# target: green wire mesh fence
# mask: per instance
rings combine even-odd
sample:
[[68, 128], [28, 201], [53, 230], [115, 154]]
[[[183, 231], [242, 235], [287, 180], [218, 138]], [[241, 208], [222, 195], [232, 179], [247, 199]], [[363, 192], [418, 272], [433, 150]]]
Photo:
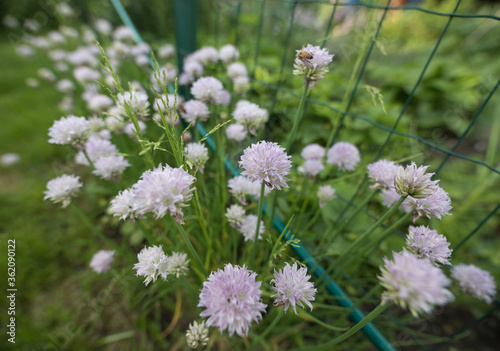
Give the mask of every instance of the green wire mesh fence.
[[[343, 2], [286, 0], [240, 1], [217, 0], [211, 4], [212, 14], [207, 15], [213, 20], [212, 33], [198, 33], [198, 41], [218, 47], [228, 42], [234, 43], [252, 62], [250, 68], [253, 90], [267, 96], [272, 125], [279, 129], [289, 123], [281, 99], [298, 104], [300, 93], [296, 92], [290, 78], [291, 65], [295, 51], [301, 44], [314, 40], [314, 44], [329, 48], [335, 54], [337, 45], [342, 46], [333, 34], [339, 25], [345, 26], [348, 19], [359, 15], [367, 24], [365, 28], [359, 28], [361, 41], [355, 45], [356, 56], [347, 90], [334, 88], [330, 102], [315, 99], [313, 94], [307, 100], [307, 108], [333, 116], [326, 121], [331, 127], [327, 134], [327, 147], [338, 141], [347, 128], [357, 128], [363, 133], [374, 130], [376, 149], [371, 149], [373, 162], [388, 154], [395, 141], [405, 138], [415, 150], [439, 160], [434, 166], [435, 173], [451, 181], [455, 172], [460, 172], [459, 164], [466, 173], [476, 166], [477, 174], [498, 193], [499, 171], [495, 165], [494, 149], [498, 148], [498, 116], [492, 123], [488, 149], [483, 160], [473, 157], [474, 153], [464, 147], [475, 127], [482, 124], [489, 128], [488, 116], [499, 114], [497, 102], [500, 72], [492, 67], [487, 75], [476, 74], [483, 83], [474, 103], [467, 104], [468, 118], [462, 118], [454, 130], [457, 140], [445, 142], [436, 138], [419, 136], [413, 119], [426, 111], [419, 110], [419, 105], [425, 98], [437, 74], [435, 62], [446, 65], [446, 56], [463, 49], [461, 41], [446, 42], [452, 28], [473, 21], [486, 23], [486, 32], [479, 27], [472, 29], [466, 40], [476, 46], [482, 41], [496, 43], [500, 17], [495, 15], [466, 13], [472, 8], [460, 0], [446, 2], [437, 10], [426, 7], [417, 0], [408, 4], [404, 1], [361, 1]], [[426, 49], [407, 77], [397, 77], [404, 87], [399, 93], [399, 105], [386, 112], [382, 96], [368, 84], [372, 81], [384, 81], [384, 74], [377, 72], [377, 63], [385, 59], [383, 41], [390, 39], [387, 31], [394, 30], [394, 17], [407, 15], [423, 16], [434, 23], [437, 35], [426, 43]], [[446, 336], [432, 339], [424, 335], [432, 319], [410, 328], [390, 313], [384, 314], [387, 321], [396, 325], [399, 331], [388, 338], [390, 342], [371, 323], [362, 330], [376, 348], [386, 350], [412, 345], [425, 350], [434, 350], [452, 343], [498, 312], [500, 306], [498, 298], [491, 307]], [[196, 49], [196, 43], [197, 1], [175, 1], [176, 36], [180, 65], [183, 57]], [[307, 240], [303, 240], [303, 244], [295, 252], [327, 286], [328, 293], [338, 297], [337, 302], [344, 307], [353, 308], [349, 317], [356, 322], [363, 318], [363, 314], [349, 299], [348, 295], [325, 272], [307, 250]], [[495, 230], [486, 224], [496, 215], [500, 207], [497, 197], [474, 213], [475, 222], [468, 232], [461, 228], [461, 235], [452, 243], [454, 254], [464, 249], [471, 239], [480, 240], [487, 230]], [[338, 195], [343, 205], [338, 208], [335, 223], [339, 223], [351, 211], [358, 207], [360, 195], [367, 181], [366, 176], [350, 193]], [[370, 257], [384, 242], [380, 241], [361, 265], [341, 275], [340, 280], [350, 286], [349, 292], [363, 295], [367, 294], [356, 278], [370, 262]], [[378, 115], [358, 107], [359, 101], [367, 96], [366, 91], [371, 91], [370, 98], [379, 99]], [[470, 188], [471, 201], [464, 206], [461, 214], [473, 205], [473, 199], [481, 195], [485, 185], [479, 182]], [[119, 0], [111, 0], [124, 23], [130, 27], [135, 28]], [[379, 303], [378, 297], [370, 297], [364, 306], [368, 311]], [[284, 229], [284, 224], [276, 216], [273, 223], [279, 232]], [[226, 159], [226, 168], [234, 175], [238, 174], [237, 169]], [[377, 217], [367, 210], [361, 210], [367, 219], [374, 221]], [[270, 46], [274, 46], [272, 53], [279, 53], [278, 58], [269, 59]], [[394, 235], [404, 237], [402, 233], [395, 231]], [[257, 23], [251, 28], [247, 28], [248, 23]], [[343, 69], [336, 65], [331, 71]], [[229, 32], [223, 32], [222, 28], [230, 28]], [[343, 99], [333, 96], [340, 93]], [[320, 13], [320, 17], [308, 16]], [[381, 108], [385, 113], [381, 119]], [[492, 50], [486, 43], [486, 50]]]

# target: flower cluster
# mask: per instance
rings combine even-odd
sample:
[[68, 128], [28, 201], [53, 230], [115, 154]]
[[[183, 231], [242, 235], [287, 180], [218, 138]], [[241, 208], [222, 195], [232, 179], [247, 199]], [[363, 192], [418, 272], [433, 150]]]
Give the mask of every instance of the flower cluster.
[[[254, 241], [256, 240], [255, 236], [257, 227], [258, 219], [257, 215], [249, 215], [244, 217], [238, 227], [239, 231], [244, 235], [245, 241]], [[257, 239], [262, 239], [262, 235], [265, 231], [264, 222], [261, 220], [260, 222], [259, 231]]]
[[193, 165], [194, 168], [202, 173], [203, 173], [204, 166], [208, 158], [208, 150], [205, 145], [200, 142], [198, 143], [190, 143], [185, 146], [184, 152], [186, 156], [186, 160]]
[[59, 120], [55, 121], [52, 126], [49, 130], [49, 137], [50, 135], [49, 143], [58, 144], [67, 144], [77, 146], [81, 146], [87, 140], [89, 133], [89, 123], [86, 118], [73, 116], [69, 116], [67, 117], [63, 117]]
[[51, 180], [47, 184], [47, 189], [44, 193], [45, 195], [44, 199], [50, 199], [54, 203], [62, 203], [62, 207], [64, 208], [68, 206], [72, 198], [76, 196], [79, 190], [83, 184], [79, 180], [79, 176], [69, 175], [63, 175], [59, 177]]
[[208, 120], [210, 116], [210, 111], [208, 107], [204, 102], [196, 100], [189, 100], [183, 104], [183, 108], [181, 110], [181, 114], [184, 119], [189, 123], [196, 125], [196, 121], [204, 122]]
[[321, 208], [323, 208], [326, 204], [329, 201], [335, 198], [336, 196], [336, 192], [334, 188], [330, 185], [319, 186], [317, 193], [317, 195], [319, 202], [320, 209]]
[[381, 276], [379, 276], [380, 281], [385, 290], [382, 296], [382, 302], [391, 301], [409, 310], [413, 315], [417, 316], [423, 313], [429, 313], [434, 306], [444, 305], [453, 299], [452, 293], [446, 287], [452, 283], [439, 268], [435, 266], [427, 259], [419, 259], [417, 256], [406, 251], [399, 253], [393, 253], [393, 260], [384, 257], [384, 262], [385, 266], [381, 268]]
[[298, 50], [296, 50], [297, 53], [294, 64], [294, 70], [292, 74], [304, 76], [305, 80], [308, 80], [312, 82], [317, 81], [322, 79], [328, 71], [328, 65], [332, 60], [334, 55], [330, 55], [327, 49], [316, 46], [312, 46], [310, 43]]
[[287, 263], [282, 269], [274, 272], [274, 279], [271, 280], [272, 288], [277, 294], [271, 296], [275, 299], [274, 306], [284, 305], [285, 313], [291, 305], [291, 307], [297, 315], [296, 305], [304, 307], [303, 302], [312, 310], [312, 305], [309, 301], [314, 301], [314, 297], [317, 291], [314, 287], [313, 283], [309, 282], [310, 277], [307, 273], [307, 269], [303, 267], [299, 268], [298, 267], [296, 262], [291, 266]]
[[350, 143], [346, 142], [337, 142], [328, 150], [327, 155], [327, 163], [337, 166], [339, 170], [344, 171], [353, 171], [360, 160], [360, 156], [359, 151], [356, 146]]
[[206, 103], [210, 103], [218, 105], [222, 104], [221, 101], [225, 92], [222, 83], [217, 79], [213, 77], [202, 77], [193, 83], [191, 89], [191, 94], [198, 100]]
[[118, 100], [117, 105], [119, 109], [121, 115], [127, 116], [129, 111], [136, 114], [138, 118], [144, 118], [148, 116], [149, 112], [149, 103], [147, 94], [143, 91], [139, 90], [140, 91], [130, 90], [132, 91], [127, 91], [122, 94], [121, 93], [116, 96]]
[[[243, 176], [238, 176], [233, 178], [228, 181], [228, 188], [232, 196], [236, 197], [236, 198], [241, 204], [246, 205], [247, 203], [246, 196], [252, 196], [259, 200], [260, 196], [261, 184], [257, 181], [250, 181], [247, 177]], [[264, 196], [266, 196], [270, 193], [272, 189], [267, 186], [265, 186]]]
[[451, 275], [456, 280], [457, 280], [461, 288], [465, 293], [476, 297], [488, 303], [492, 302], [497, 290], [494, 280], [490, 273], [474, 265], [457, 264], [453, 267]]
[[111, 200], [110, 205], [110, 211], [115, 217], [119, 217], [122, 221], [129, 217], [132, 222], [138, 217], [143, 217], [143, 215], [137, 213], [137, 209], [135, 205], [135, 198], [133, 189], [127, 189], [120, 191], [117, 196]]
[[[368, 175], [374, 182], [373, 188], [382, 188], [381, 194], [383, 204], [387, 206], [392, 206], [404, 193], [408, 196], [402, 204], [401, 207], [404, 211], [413, 213], [413, 222], [424, 216], [429, 218], [434, 217], [439, 219], [443, 216], [451, 214], [449, 212], [452, 208], [451, 201], [447, 193], [438, 185], [438, 181], [431, 181], [430, 178], [434, 173], [425, 173], [428, 166], [418, 168], [414, 163], [406, 167], [393, 165], [388, 161], [382, 160], [370, 165]], [[395, 188], [399, 186], [399, 193]], [[391, 179], [394, 179], [393, 184], [391, 184]], [[420, 196], [415, 198], [413, 195]]]
[[373, 190], [378, 189], [390, 189], [394, 187], [394, 179], [397, 172], [399, 168], [393, 161], [383, 160], [378, 161], [368, 165], [368, 176], [374, 184], [369, 187]]
[[406, 244], [409, 250], [420, 258], [426, 258], [435, 264], [449, 265], [450, 263], [449, 259], [453, 251], [449, 247], [450, 244], [442, 234], [438, 234], [437, 231], [431, 229], [425, 226], [409, 226], [408, 231], [408, 235], [406, 240]]
[[425, 198], [435, 193], [438, 181], [430, 181], [434, 173], [426, 173], [428, 166], [422, 166], [417, 168], [416, 164], [413, 161], [411, 164], [405, 167], [399, 166], [394, 179], [396, 193], [402, 196], [411, 196], [415, 199]]
[[201, 317], [208, 317], [206, 324], [209, 328], [213, 326], [218, 327], [221, 331], [228, 330], [230, 336], [236, 332], [239, 336], [246, 336], [252, 322], [257, 322], [262, 318], [262, 314], [267, 306], [261, 302], [261, 282], [256, 280], [257, 274], [249, 270], [244, 265], [243, 267], [226, 264], [223, 270], [219, 269], [211, 273], [207, 280], [203, 283], [203, 287], [200, 293], [198, 307], [206, 308], [200, 314]]
[[285, 182], [290, 179], [286, 177], [291, 167], [290, 156], [286, 154], [284, 149], [276, 143], [261, 141], [259, 143], [253, 144], [244, 151], [239, 164], [244, 170], [241, 174], [248, 177], [250, 180], [266, 184], [269, 188], [281, 190], [281, 187], [289, 187]]
[[138, 271], [136, 275], [145, 277], [144, 282], [146, 286], [152, 281], [155, 282], [158, 277], [162, 277], [166, 281], [169, 274], [175, 275], [177, 278], [181, 276], [186, 275], [189, 270], [188, 266], [190, 261], [185, 253], [172, 252], [172, 255], [166, 255], [160, 246], [144, 247], [139, 253], [137, 257], [139, 262], [135, 264], [133, 268]]
[[187, 343], [190, 348], [196, 349], [199, 345], [206, 346], [209, 340], [208, 335], [208, 329], [206, 326], [204, 321], [200, 323], [196, 321], [189, 325], [189, 329], [186, 333], [186, 337]]
[[245, 100], [242, 100], [237, 103], [235, 111], [233, 113], [234, 120], [239, 124], [245, 127], [252, 135], [256, 135], [256, 130], [261, 129], [268, 120], [268, 111], [259, 107], [257, 104], [252, 103]]
[[183, 209], [191, 199], [192, 193], [195, 189], [192, 185], [196, 179], [182, 168], [173, 168], [168, 165], [163, 166], [159, 165], [158, 168], [144, 172], [138, 182], [132, 186], [134, 194], [134, 202], [133, 206], [134, 212], [143, 215], [151, 211], [157, 219], [169, 213], [172, 215], [177, 222], [183, 223]]
[[226, 218], [231, 225], [232, 226], [237, 229], [241, 224], [243, 221], [245, 217], [245, 210], [240, 206], [236, 204], [232, 205], [226, 209], [226, 215], [225, 213]]
[[137, 271], [137, 276], [144, 276], [145, 278], [144, 282], [146, 286], [152, 281], [155, 282], [158, 277], [162, 277], [165, 281], [170, 271], [170, 264], [171, 260], [169, 256], [165, 255], [162, 248], [158, 246], [144, 247], [139, 253], [137, 257], [139, 262], [135, 264], [133, 268]]
[[93, 256], [90, 263], [90, 267], [97, 273], [103, 273], [107, 272], [110, 268], [114, 258], [115, 251], [111, 250], [100, 250]]
[[170, 256], [170, 266], [169, 273], [173, 275], [177, 278], [187, 275], [187, 274], [189, 270], [189, 264], [190, 260], [187, 258], [187, 254], [182, 252], [173, 252]]

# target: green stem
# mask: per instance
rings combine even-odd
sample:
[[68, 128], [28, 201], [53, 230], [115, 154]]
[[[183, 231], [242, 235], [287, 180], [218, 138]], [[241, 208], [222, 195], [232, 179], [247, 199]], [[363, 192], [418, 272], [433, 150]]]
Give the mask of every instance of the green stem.
[[401, 196], [399, 200], [384, 213], [374, 224], [359, 237], [337, 258], [336, 263], [341, 264], [344, 259], [358, 246], [376, 229], [388, 219], [399, 207], [408, 196]]
[[285, 227], [276, 241], [274, 245], [265, 268], [264, 273], [265, 271], [264, 277], [266, 277], [270, 268], [274, 256], [274, 252], [275, 252], [285, 233], [288, 229], [293, 218], [293, 216], [292, 216]]
[[171, 220], [175, 225], [177, 228], [187, 247], [191, 254], [191, 255], [198, 267], [198, 268], [205, 277], [205, 279], [208, 275], [208, 273], [199, 256], [195, 249], [190, 241], [188, 236], [181, 224], [180, 224], [172, 218], [171, 219]]
[[360, 250], [360, 255], [363, 255], [373, 249], [378, 245], [389, 235], [397, 228], [407, 221], [411, 217], [413, 213], [410, 211], [402, 216], [393, 224], [371, 241], [365, 246], [362, 247], [362, 250]]
[[143, 234], [150, 245], [155, 245], [156, 241], [155, 241], [150, 233], [145, 227], [141, 219], [137, 219], [136, 222], [140, 228]]
[[95, 167], [88, 154], [85, 150], [85, 148], [83, 148], [82, 151], [85, 157], [89, 163], [89, 164], [91, 167], [91, 168], [95, 169]]
[[284, 308], [281, 308], [276, 316], [271, 323], [259, 336], [259, 338], [264, 339], [267, 335], [274, 327], [280, 320], [283, 317], [284, 313]]
[[101, 230], [94, 225], [88, 217], [75, 202], [71, 201], [70, 204], [73, 209], [92, 232], [102, 239], [108, 246], [112, 248], [117, 252], [121, 252], [117, 244], [116, 244], [104, 235]]
[[259, 202], [258, 206], [257, 221], [256, 230], [254, 238], [254, 244], [251, 252], [250, 261], [250, 266], [253, 270], [255, 267], [255, 261], [254, 263], [256, 253], [257, 251], [259, 241], [258, 236], [259, 238], [260, 224], [262, 216], [262, 211], [264, 200], [265, 187], [265, 183], [263, 181], [261, 185], [261, 186]]
[[197, 189], [194, 190], [195, 200], [195, 208], [200, 225], [208, 248], [208, 252], [212, 252], [212, 242], [210, 239], [206, 226], [205, 219], [203, 214], [201, 205], [200, 203], [198, 194]]
[[339, 277], [346, 262], [345, 261], [347, 257], [355, 258], [359, 256], [354, 256], [350, 253], [361, 244], [369, 235], [389, 218], [399, 207], [408, 196], [402, 196], [399, 200], [384, 213], [373, 225], [345, 249], [339, 257], [335, 260], [335, 264], [332, 264], [324, 273], [320, 278], [320, 281], [322, 281], [326, 275], [331, 274], [334, 269], [337, 270], [331, 279], [336, 279]]
[[332, 350], [332, 346], [336, 345], [352, 336], [356, 333], [367, 324], [369, 323], [384, 311], [389, 305], [384, 303], [379, 305], [371, 312], [367, 315], [359, 322], [354, 326], [346, 332], [338, 337], [328, 342], [321, 345], [315, 346], [309, 346], [301, 348], [295, 349], [293, 350], [297, 351], [307, 351]]
[[349, 316], [355, 309], [370, 298], [375, 294], [379, 292], [382, 287], [380, 283], [378, 283], [372, 288], [367, 292], [357, 301], [348, 309], [345, 310], [343, 314], [342, 313], [338, 320], [343, 320]]
[[315, 224], [315, 223], [318, 219], [321, 214], [321, 211], [319, 210], [318, 209], [313, 217], [307, 224], [304, 228], [297, 232], [307, 232], [307, 231], [311, 226]]
[[296, 228], [298, 228], [301, 222], [308, 204], [310, 198], [308, 193], [310, 188], [311, 182], [308, 178], [305, 185], [303, 193], [305, 197], [305, 199], [302, 204], [300, 212], [297, 220], [295, 224]]
[[341, 221], [339, 226], [334, 230], [333, 236], [336, 236], [336, 234], [340, 234], [343, 230], [358, 213], [371, 201], [376, 193], [376, 191], [372, 191], [358, 206], [349, 216], [345, 218]]
[[302, 119], [303, 112], [305, 104], [306, 98], [307, 97], [310, 83], [309, 80], [306, 79], [303, 92], [295, 118], [291, 134], [288, 141], [286, 149], [289, 153], [291, 152], [291, 148], [295, 140], [298, 129], [299, 126]]
[[[345, 331], [349, 329], [349, 327], [338, 327], [330, 325], [316, 318], [312, 315], [303, 310], [302, 309], [299, 313], [299, 317], [307, 321], [311, 321], [325, 328], [336, 331]], [[338, 320], [343, 320], [339, 318]]]

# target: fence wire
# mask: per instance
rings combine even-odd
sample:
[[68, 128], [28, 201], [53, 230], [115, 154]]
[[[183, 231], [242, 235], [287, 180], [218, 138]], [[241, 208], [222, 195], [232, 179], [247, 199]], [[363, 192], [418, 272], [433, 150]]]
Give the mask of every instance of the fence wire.
[[[331, 145], [337, 138], [347, 116], [368, 123], [372, 126], [384, 131], [388, 134], [386, 139], [378, 151], [373, 162], [381, 158], [393, 135], [397, 135], [415, 140], [443, 154], [443, 159], [435, 171], [436, 176], [449, 161], [451, 157], [473, 163], [485, 168], [498, 176], [500, 171], [492, 165], [457, 152], [459, 148], [498, 89], [500, 83], [499, 79], [481, 104], [465, 129], [460, 135], [452, 148], [448, 149], [435, 144], [417, 135], [403, 132], [397, 129], [415, 94], [426, 74], [453, 20], [480, 18], [500, 21], [500, 17], [488, 14], [465, 14], [457, 13], [462, 0], [457, 1], [452, 12], [440, 12], [417, 6], [391, 6], [391, 0], [382, 5], [358, 1], [348, 2], [284, 0], [260, 0], [260, 10], [255, 51], [252, 71], [252, 81], [274, 91], [273, 101], [271, 105], [271, 116], [275, 110], [278, 94], [288, 94], [300, 100], [300, 94], [283, 87], [285, 69], [290, 68], [290, 53], [295, 52], [295, 48], [290, 48], [297, 4], [314, 3], [332, 6], [325, 29], [321, 46], [324, 47], [335, 24], [334, 20], [337, 8], [341, 6], [352, 7], [362, 7], [382, 12], [377, 28], [367, 49], [355, 83], [349, 94], [347, 105], [343, 109], [335, 107], [324, 101], [307, 98], [307, 103], [326, 107], [340, 116], [332, 137], [328, 142], [327, 147]], [[374, 121], [370, 118], [350, 111], [372, 53], [388, 11], [418, 11], [429, 15], [447, 17], [448, 19], [441, 32], [398, 116], [392, 127], [388, 127]], [[268, 3], [283, 3], [283, 11], [288, 11], [288, 16], [285, 40], [283, 44], [282, 58], [277, 82], [273, 84], [256, 78], [255, 72], [261, 52], [261, 44]], [[400, 324], [397, 319], [391, 318], [402, 326], [406, 332], [410, 334], [415, 343], [425, 350], [435, 350], [453, 341], [458, 337], [480, 323], [500, 309], [499, 300], [496, 298], [496, 303], [485, 313], [469, 324], [449, 337], [447, 342], [440, 342], [431, 348], [420, 341], [419, 337], [409, 329]], [[453, 247], [454, 254], [462, 248], [466, 243], [477, 235], [488, 220], [494, 216], [500, 208], [499, 202], [493, 210], [480, 221], [477, 226]], [[362, 189], [366, 184], [366, 175], [350, 199], [339, 197], [346, 205], [337, 218], [337, 224], [343, 218], [349, 209], [358, 207], [355, 202]], [[377, 217], [366, 210], [361, 211], [375, 222]], [[238, 31], [235, 31], [235, 43], [239, 42]], [[403, 236], [401, 232], [393, 231], [396, 235]]]
[[[237, 0], [232, 2], [224, 1], [224, 5], [232, 7], [233, 11], [230, 19], [234, 36], [233, 44], [238, 45], [242, 40], [239, 34], [242, 22], [241, 17], [249, 3], [252, 10], [259, 13], [256, 33], [254, 53], [250, 71], [252, 84], [274, 90], [270, 111], [272, 117], [281, 93], [299, 99], [301, 95], [283, 86], [286, 80], [285, 71], [290, 68], [290, 54], [296, 52], [291, 39], [293, 34], [297, 8], [298, 4], [312, 4], [332, 6], [323, 33], [321, 47], [325, 46], [335, 26], [335, 15], [340, 7], [353, 8], [363, 8], [381, 13], [372, 37], [363, 50], [364, 54], [354, 83], [347, 96], [347, 103], [341, 109], [329, 103], [308, 97], [307, 104], [325, 107], [337, 115], [338, 121], [332, 118], [333, 128], [326, 147], [331, 146], [337, 139], [347, 117], [367, 123], [388, 134], [371, 162], [380, 159], [394, 135], [415, 140], [444, 155], [435, 173], [439, 174], [452, 157], [478, 165], [499, 177], [500, 172], [494, 165], [465, 155], [457, 151], [479, 119], [497, 91], [500, 84], [500, 78], [479, 106], [476, 112], [451, 149], [444, 148], [417, 135], [397, 130], [441, 45], [453, 21], [473, 19], [487, 19], [500, 22], [500, 17], [489, 14], [468, 14], [458, 13], [461, 0], [456, 1], [452, 12], [441, 12], [414, 5], [393, 6], [389, 0], [382, 5], [364, 1], [354, 1], [350, 2], [311, 0], [261, 0], [247, 1]], [[447, 17], [447, 21], [435, 43], [392, 126], [388, 127], [361, 114], [350, 112], [364, 76], [389, 11], [416, 11], [430, 16]], [[277, 82], [267, 82], [256, 77], [256, 73], [262, 53], [264, 32], [267, 16], [273, 9], [271, 5], [277, 7], [285, 25], [285, 36], [282, 44], [282, 51]], [[431, 347], [415, 332], [387, 313], [386, 317], [412, 338], [414, 346], [418, 345], [422, 350], [436, 350], [452, 342], [496, 313], [500, 308], [500, 302], [497, 298], [495, 303], [483, 314], [450, 336], [442, 338]], [[453, 247], [454, 254], [464, 247], [468, 241], [476, 237], [488, 220], [495, 216], [500, 208], [500, 201], [478, 224]], [[342, 220], [349, 210], [358, 208], [356, 201], [367, 182], [366, 175], [349, 198], [338, 196], [344, 205], [336, 219], [336, 223]], [[222, 0], [216, 0], [216, 8], [214, 42], [220, 44], [221, 26], [219, 13]], [[119, 0], [111, 0], [125, 24], [134, 27]], [[351, 280], [350, 275], [345, 275], [344, 279], [351, 282], [353, 287], [361, 293], [367, 293], [363, 288]], [[388, 350], [393, 349], [382, 336], [378, 335], [384, 342], [375, 346], [380, 349]], [[368, 218], [375, 222], [378, 217], [364, 208], [361, 212]], [[232, 174], [237, 173], [237, 169], [226, 158], [226, 165]], [[308, 252], [302, 259], [316, 262]], [[365, 263], [375, 251], [378, 245], [366, 256]], [[404, 238], [404, 233], [394, 230], [394, 234]], [[363, 264], [350, 274], [354, 275], [365, 265]], [[378, 303], [377, 299], [371, 299], [370, 303], [374, 305]], [[210, 147], [214, 147], [212, 140], [208, 140]], [[313, 269], [319, 268], [315, 262]], [[278, 227], [285, 227], [282, 223]], [[138, 34], [136, 39], [141, 40]], [[199, 128], [204, 128], [199, 124]]]

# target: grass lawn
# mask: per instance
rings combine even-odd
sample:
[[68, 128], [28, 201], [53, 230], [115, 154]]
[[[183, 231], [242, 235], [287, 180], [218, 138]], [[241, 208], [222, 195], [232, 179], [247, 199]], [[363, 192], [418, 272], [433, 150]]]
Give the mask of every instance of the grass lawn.
[[[37, 59], [28, 60], [18, 57], [9, 41], [1, 41], [0, 46], [0, 64], [3, 68], [0, 72], [0, 111], [3, 121], [0, 131], [0, 153], [18, 153], [22, 159], [12, 167], [2, 167], [0, 173], [0, 247], [2, 267], [7, 267], [7, 240], [16, 239], [16, 345], [9, 344], [4, 336], [0, 340], [0, 349], [33, 350], [69, 348], [76, 347], [81, 350], [84, 343], [78, 342], [100, 325], [94, 323], [101, 315], [98, 301], [92, 294], [92, 287], [82, 287], [89, 279], [87, 265], [95, 250], [89, 247], [91, 235], [72, 211], [43, 200], [46, 183], [51, 179], [71, 170], [64, 164], [67, 152], [64, 147], [48, 143], [48, 130], [54, 120], [61, 117], [58, 104], [61, 97], [52, 84], [41, 79], [39, 88], [29, 88], [24, 81], [29, 77], [36, 77], [37, 71], [42, 66]], [[7, 315], [7, 299], [1, 299], [2, 325]], [[7, 281], [7, 269], [1, 269], [1, 287]], [[114, 287], [116, 282], [103, 279], [101, 287]], [[88, 318], [82, 324], [82, 318], [88, 314]]]

